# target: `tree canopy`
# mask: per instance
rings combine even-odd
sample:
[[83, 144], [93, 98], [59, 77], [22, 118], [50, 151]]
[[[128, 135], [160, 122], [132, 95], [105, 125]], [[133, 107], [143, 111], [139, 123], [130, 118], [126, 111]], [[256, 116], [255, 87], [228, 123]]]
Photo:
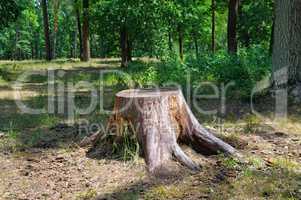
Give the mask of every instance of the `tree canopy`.
[[[90, 0], [88, 9], [89, 15], [89, 36], [91, 57], [119, 57], [122, 53], [122, 46], [121, 42], [122, 34], [122, 28], [126, 37], [124, 44], [129, 58], [140, 56], [163, 57], [169, 54], [178, 54], [182, 57], [186, 55], [199, 54], [210, 50], [212, 41], [212, 0], [152, 0], [148, 1], [140, 0]], [[25, 1], [7, 0], [0, 3], [1, 16], [0, 23], [1, 28], [0, 35], [0, 58], [5, 59], [16, 58], [14, 59], [43, 58], [46, 52], [45, 47], [44, 27], [41, 1], [31, 0]], [[80, 57], [81, 35], [84, 20], [82, 0], [64, 0], [60, 1], [54, 0], [48, 0], [47, 5], [49, 21], [49, 27], [52, 52], [55, 58], [72, 57]], [[252, 45], [261, 45], [268, 49], [271, 38], [271, 33], [273, 18], [273, 0], [266, 0], [255, 2], [247, 0], [239, 2], [239, 15], [237, 25], [237, 34], [238, 46], [242, 48]], [[222, 0], [216, 0], [214, 8], [215, 17], [214, 38], [217, 51], [226, 49], [228, 10], [228, 1]]]

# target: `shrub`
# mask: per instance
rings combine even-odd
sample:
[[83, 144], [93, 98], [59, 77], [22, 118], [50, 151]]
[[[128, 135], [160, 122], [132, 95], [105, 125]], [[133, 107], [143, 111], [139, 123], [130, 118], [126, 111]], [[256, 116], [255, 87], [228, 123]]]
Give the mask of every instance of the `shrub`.
[[205, 53], [196, 58], [191, 56], [187, 58], [185, 62], [181, 62], [176, 56], [170, 56], [158, 62], [150, 62], [136, 61], [131, 63], [127, 69], [125, 69], [127, 76], [122, 76], [118, 75], [105, 79], [111, 86], [113, 82], [115, 85], [132, 86], [143, 88], [155, 85], [162, 86], [167, 86], [175, 83], [185, 88], [189, 79], [192, 88], [197, 86], [201, 82], [212, 82], [218, 84], [227, 84], [231, 82], [236, 84], [230, 88], [229, 94], [233, 97], [237, 97], [244, 98], [249, 97], [255, 84], [270, 74], [271, 66], [271, 60], [269, 54], [262, 48], [256, 46], [252, 48], [240, 50], [239, 54], [235, 56], [231, 55], [224, 51], [217, 52], [216, 55]]
[[192, 58], [188, 61], [188, 65], [193, 71], [193, 76], [192, 80], [195, 82], [200, 81], [212, 81], [218, 83], [222, 83], [227, 84], [231, 82], [235, 83], [234, 87], [232, 87], [232, 92], [240, 97], [249, 97], [253, 88], [257, 82], [263, 79], [264, 77], [269, 76], [271, 68], [271, 60], [269, 55], [262, 48], [258, 47], [255, 47], [247, 49], [242, 49], [237, 56], [229, 55], [225, 52], [222, 51], [217, 53], [214, 55], [208, 54], [201, 56], [197, 60]]

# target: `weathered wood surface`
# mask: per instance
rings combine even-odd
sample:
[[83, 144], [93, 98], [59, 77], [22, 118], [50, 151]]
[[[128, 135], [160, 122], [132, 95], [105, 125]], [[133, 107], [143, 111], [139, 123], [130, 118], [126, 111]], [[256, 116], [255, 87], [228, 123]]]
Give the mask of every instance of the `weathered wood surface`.
[[197, 151], [203, 153], [208, 154], [221, 152], [230, 155], [236, 154], [236, 149], [216, 137], [202, 126], [195, 117], [186, 102], [180, 89], [163, 89], [157, 90], [139, 89], [137, 90], [127, 90], [119, 92], [116, 96], [114, 108], [115, 112], [109, 124], [117, 126], [117, 134], [122, 134], [122, 128], [124, 123], [130, 125], [133, 129], [143, 150], [143, 154], [150, 173], [154, 173], [164, 167], [165, 163], [171, 159], [175, 159], [192, 170], [198, 170], [199, 166], [184, 153], [178, 143], [180, 141], [190, 145]]

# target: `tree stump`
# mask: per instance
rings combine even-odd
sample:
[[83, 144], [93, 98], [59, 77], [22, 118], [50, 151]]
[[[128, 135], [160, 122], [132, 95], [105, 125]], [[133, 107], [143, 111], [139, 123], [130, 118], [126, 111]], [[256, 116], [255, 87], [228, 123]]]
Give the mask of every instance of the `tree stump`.
[[120, 127], [116, 129], [117, 134], [122, 134], [122, 127], [126, 124], [130, 125], [135, 132], [137, 139], [143, 150], [143, 154], [150, 173], [154, 173], [158, 170], [162, 169], [167, 161], [174, 159], [193, 170], [198, 170], [199, 166], [186, 155], [177, 142], [183, 142], [192, 146], [198, 152], [208, 154], [222, 152], [229, 155], [236, 154], [236, 149], [216, 137], [202, 126], [195, 117], [186, 102], [180, 89], [169, 89], [156, 90], [152, 89], [137, 89], [121, 91], [116, 95], [114, 113], [110, 121], [110, 126]]

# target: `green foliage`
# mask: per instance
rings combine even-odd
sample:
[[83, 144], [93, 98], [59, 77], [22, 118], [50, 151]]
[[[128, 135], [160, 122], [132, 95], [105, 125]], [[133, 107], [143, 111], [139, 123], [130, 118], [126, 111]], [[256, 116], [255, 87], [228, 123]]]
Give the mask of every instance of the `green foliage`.
[[250, 45], [259, 44], [266, 45], [264, 46], [269, 47], [270, 39], [271, 38], [272, 24], [274, 13], [273, 14], [274, 0], [264, 0], [260, 1], [244, 0], [241, 5], [240, 10], [240, 18], [238, 27], [239, 35], [239, 39], [243, 45], [249, 47]]
[[218, 83], [222, 83], [227, 84], [232, 82], [235, 84], [230, 89], [234, 91], [236, 95], [243, 97], [249, 97], [253, 88], [257, 82], [261, 80], [270, 74], [271, 67], [271, 63], [270, 58], [267, 54], [262, 48], [258, 47], [248, 49], [244, 49], [240, 51], [239, 55], [235, 56], [228, 55], [227, 53], [221, 52], [217, 54], [213, 55], [207, 55], [203, 56], [196, 60], [189, 61], [188, 66], [196, 70], [192, 71], [201, 74], [200, 79], [195, 79], [199, 81], [203, 80], [214, 81]]
[[[183, 1], [177, 0], [152, 0], [148, 1], [140, 0], [92, 0], [90, 4], [90, 40], [92, 57], [120, 57], [120, 27], [126, 27], [129, 35], [129, 44], [135, 57], [147, 56], [165, 59], [169, 54], [177, 55], [179, 34], [183, 36], [184, 54], [197, 56], [207, 54], [211, 44], [211, 0], [187, 0]], [[43, 58], [45, 51], [45, 44], [43, 32], [43, 19], [41, 6], [39, 2], [32, 0], [7, 0], [0, 3], [1, 18], [0, 25], [8, 28], [0, 29], [0, 59], [32, 59]], [[52, 44], [55, 57], [70, 57], [79, 55], [79, 45], [76, 9], [82, 16], [81, 0], [72, 1], [68, 0], [58, 1], [59, 0], [48, 1], [49, 20]], [[273, 14], [273, 0], [265, 0], [257, 2], [246, 0], [241, 3], [238, 27], [238, 37], [241, 44], [247, 47], [260, 44], [267, 48], [270, 42]], [[227, 30], [227, 1], [216, 0], [216, 29], [215, 33], [217, 50], [225, 49]]]
[[22, 4], [21, 6], [22, 1], [18, 0], [2, 0], [4, 1], [0, 1], [0, 30], [5, 27], [6, 27], [12, 22], [16, 21], [20, 14], [22, 10]]
[[192, 84], [192, 88], [197, 87], [200, 83], [209, 81], [218, 85], [223, 84], [227, 85], [227, 84], [232, 82], [234, 85], [229, 88], [229, 95], [236, 97], [249, 98], [256, 83], [269, 76], [271, 68], [270, 56], [260, 47], [255, 47], [247, 50], [244, 49], [240, 51], [239, 55], [235, 56], [231, 56], [222, 51], [215, 54], [216, 55], [209, 54], [205, 54], [197, 59], [193, 57], [187, 58], [185, 63], [181, 62], [177, 57], [170, 57], [160, 62], [148, 62], [150, 63], [136, 62], [132, 63], [125, 72], [129, 73], [132, 76], [128, 80], [132, 79], [135, 84], [140, 87], [148, 87], [155, 84], [162, 86], [166, 86], [178, 84], [184, 88], [188, 84]]
[[[19, 1], [15, 8], [18, 9], [18, 13], [15, 19], [15, 23], [11, 23], [9, 27], [0, 31], [0, 46], [3, 48], [0, 48], [0, 57], [8, 59], [27, 59], [31, 58], [33, 49], [32, 43], [33, 44], [35, 40], [41, 39], [37, 35], [38, 29], [43, 26], [39, 26], [39, 19], [37, 14], [35, 10], [35, 3], [32, 1]], [[23, 10], [21, 9], [21, 5], [25, 9]], [[2, 1], [5, 2], [7, 1]]]
[[129, 67], [125, 72], [128, 73], [130, 77], [128, 78], [132, 79], [136, 86], [141, 87], [139, 88], [144, 87], [153, 86], [158, 84], [158, 74], [157, 67], [155, 64], [151, 63], [147, 63], [139, 62], [140, 61], [132, 63], [131, 63]]
[[220, 162], [222, 166], [226, 169], [241, 169], [242, 167], [242, 166], [239, 161], [235, 158], [231, 157], [227, 157], [223, 154], [219, 154], [221, 155], [218, 155], [219, 162]]

